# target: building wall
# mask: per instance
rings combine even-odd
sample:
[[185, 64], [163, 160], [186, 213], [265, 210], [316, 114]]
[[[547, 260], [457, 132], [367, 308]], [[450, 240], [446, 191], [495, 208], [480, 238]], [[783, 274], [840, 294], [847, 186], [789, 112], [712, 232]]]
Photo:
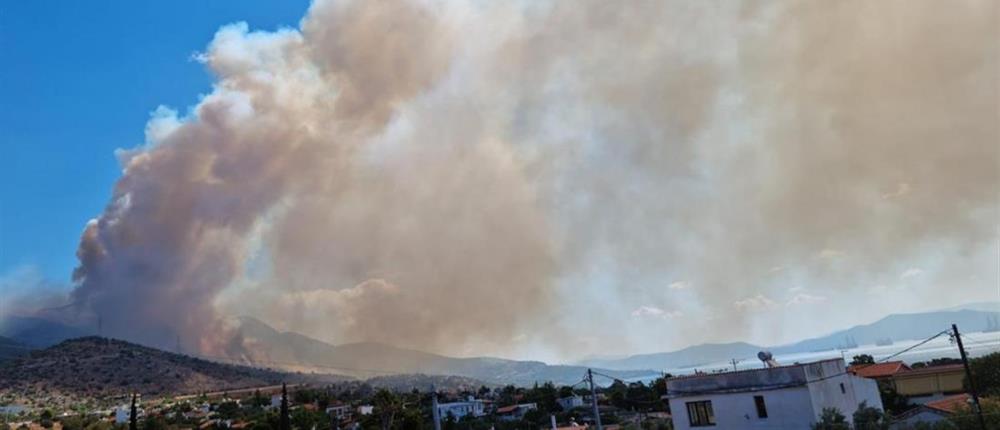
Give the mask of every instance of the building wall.
[[[807, 429], [816, 420], [810, 399], [809, 389], [805, 386], [765, 391], [671, 398], [669, 401], [675, 430], [698, 429]], [[711, 400], [716, 423], [715, 427], [690, 427], [686, 402]], [[768, 418], [758, 418], [754, 396], [763, 395], [768, 415]]]
[[828, 373], [826, 377], [808, 384], [811, 401], [815, 408], [814, 412], [818, 418], [824, 408], [832, 407], [837, 409], [850, 420], [860, 403], [866, 402], [867, 406], [883, 409], [881, 398], [878, 389], [877, 381], [848, 374]]
[[897, 375], [894, 379], [896, 388], [899, 394], [906, 396], [920, 396], [934, 394], [963, 392], [964, 369], [956, 369], [938, 373], [932, 373], [909, 376], [905, 374]]

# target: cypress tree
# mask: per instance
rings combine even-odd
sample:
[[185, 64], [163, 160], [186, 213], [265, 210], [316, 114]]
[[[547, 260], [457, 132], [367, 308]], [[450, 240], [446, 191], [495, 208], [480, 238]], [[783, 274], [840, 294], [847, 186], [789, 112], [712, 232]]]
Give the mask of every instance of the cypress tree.
[[137, 397], [134, 392], [131, 401], [130, 415], [129, 424], [129, 430], [138, 430], [137, 411]]
[[288, 404], [287, 391], [286, 385], [284, 382], [282, 385], [282, 396], [280, 408], [280, 430], [290, 430], [290, 424]]

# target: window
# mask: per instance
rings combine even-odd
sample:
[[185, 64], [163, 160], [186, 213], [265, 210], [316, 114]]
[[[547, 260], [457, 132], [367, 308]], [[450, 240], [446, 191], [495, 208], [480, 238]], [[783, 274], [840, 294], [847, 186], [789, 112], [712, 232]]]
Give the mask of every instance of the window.
[[759, 396], [754, 396], [754, 400], [756, 408], [758, 418], [767, 418], [768, 416], [765, 402], [763, 396], [757, 395]]
[[844, 384], [842, 383], [840, 383], [839, 386], [842, 393], [842, 394], [846, 394], [846, 390]]
[[691, 427], [714, 426], [715, 422], [711, 401], [698, 401], [694, 402], [688, 402], [686, 403], [688, 415]]

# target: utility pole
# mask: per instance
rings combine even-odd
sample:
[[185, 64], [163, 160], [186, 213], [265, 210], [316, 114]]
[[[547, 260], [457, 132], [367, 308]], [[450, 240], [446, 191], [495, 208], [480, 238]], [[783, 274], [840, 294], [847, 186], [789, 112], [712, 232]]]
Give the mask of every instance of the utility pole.
[[596, 428], [598, 430], [603, 430], [600, 417], [599, 412], [598, 400], [596, 390], [593, 378], [593, 373], [591, 369], [588, 369], [587, 374], [589, 382], [592, 399], [592, 406]]
[[431, 389], [432, 391], [432, 416], [434, 423], [434, 430], [441, 430], [441, 425], [440, 414], [438, 408], [438, 398], [436, 390], [436, 387], [432, 385]]
[[738, 370], [737, 367], [737, 363], [743, 360], [738, 360], [734, 358], [730, 360], [732, 361], [731, 362], [733, 367], [733, 370], [734, 372]]
[[976, 413], [980, 426], [983, 430], [987, 429], [976, 390], [973, 377], [970, 368], [966, 352], [963, 345], [959, 331], [956, 324], [952, 324], [953, 334], [958, 346], [961, 358], [969, 385], [969, 389], [973, 402], [973, 407]]

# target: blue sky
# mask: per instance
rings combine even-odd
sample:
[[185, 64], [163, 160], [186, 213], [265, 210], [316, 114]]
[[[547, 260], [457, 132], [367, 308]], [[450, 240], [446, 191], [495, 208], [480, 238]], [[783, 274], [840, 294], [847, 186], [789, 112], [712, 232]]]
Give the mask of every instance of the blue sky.
[[67, 281], [76, 262], [75, 251], [84, 223], [101, 212], [120, 173], [114, 150], [143, 143], [143, 129], [151, 111], [161, 104], [184, 110], [210, 89], [212, 78], [203, 65], [191, 60], [192, 53], [203, 49], [221, 25], [245, 20], [252, 29], [273, 29], [284, 26], [296, 26], [308, 7], [307, 0], [257, 1], [188, 1], [160, 2], [108, 1], [11, 1], [0, 6], [0, 119], [0, 274], [31, 266], [53, 281]]

